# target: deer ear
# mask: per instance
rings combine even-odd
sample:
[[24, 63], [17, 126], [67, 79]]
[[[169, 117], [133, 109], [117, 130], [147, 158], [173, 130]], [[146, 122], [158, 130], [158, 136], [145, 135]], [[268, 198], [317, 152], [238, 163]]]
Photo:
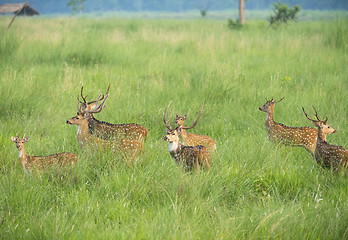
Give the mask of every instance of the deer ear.
[[24, 138], [24, 142], [28, 142], [29, 141], [29, 137], [25, 137], [27, 138]]
[[179, 117], [176, 113], [176, 119], [180, 118]]
[[187, 116], [188, 115], [184, 115], [183, 119], [186, 120]]
[[14, 142], [16, 142], [16, 138], [12, 136], [11, 135], [11, 140]]

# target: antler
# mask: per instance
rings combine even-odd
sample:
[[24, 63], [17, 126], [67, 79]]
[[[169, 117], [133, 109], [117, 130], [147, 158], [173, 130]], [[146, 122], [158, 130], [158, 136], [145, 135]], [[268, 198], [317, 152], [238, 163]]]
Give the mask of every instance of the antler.
[[[107, 90], [107, 91], [105, 95], [103, 94], [101, 98], [100, 97], [99, 101], [103, 100], [106, 95], [108, 95], [108, 94], [110, 87], [110, 82]], [[87, 103], [88, 105], [94, 103], [98, 101], [96, 100], [94, 101], [90, 101]]]
[[[315, 122], [319, 122], [320, 120], [317, 115], [317, 111], [316, 114], [316, 116], [318, 120], [313, 119], [309, 118], [307, 114], [304, 109], [304, 107], [302, 107], [302, 109], [304, 113], [308, 120], [309, 119], [311, 121]], [[313, 107], [315, 111], [316, 111], [314, 107]]]
[[166, 117], [167, 111], [169, 107], [173, 100], [171, 100], [168, 105], [165, 111], [164, 116], [164, 123], [166, 127], [170, 130], [172, 130], [171, 126], [168, 124], [171, 118], [171, 116], [168, 121], [166, 121]]
[[269, 100], [266, 98], [266, 102], [271, 102], [278, 103], [284, 99], [284, 97], [277, 101], [275, 101], [273, 97]]
[[97, 108], [89, 110], [86, 109], [85, 112], [88, 113], [98, 113], [104, 109], [105, 105], [104, 106], [106, 99], [107, 101], [108, 95], [107, 93], [104, 97], [104, 94], [102, 97], [101, 93], [96, 101], [95, 101], [97, 104], [98, 106], [99, 101], [103, 99], [104, 99], [103, 101]]
[[[320, 118], [317, 112], [317, 111], [313, 105], [313, 109], [315, 110], [315, 114], [316, 118], [320, 121], [322, 121]], [[326, 118], [327, 119], [322, 122], [325, 122], [326, 123], [328, 119], [327, 115]]]
[[[284, 99], [284, 97], [282, 98], [278, 101], [274, 101], [276, 103], [278, 103]], [[271, 99], [273, 100], [273, 98]]]
[[84, 102], [80, 101], [79, 96], [77, 98], [78, 102], [83, 103], [81, 104], [86, 104], [87, 103], [86, 99], [88, 95], [87, 94], [84, 98], [83, 93], [83, 85], [81, 88], [81, 93], [80, 93], [82, 98]]
[[204, 103], [203, 103], [199, 114], [195, 122], [192, 123], [194, 124], [190, 127], [184, 127], [183, 125], [182, 129], [190, 129], [194, 127], [197, 123], [202, 113], [204, 107]]

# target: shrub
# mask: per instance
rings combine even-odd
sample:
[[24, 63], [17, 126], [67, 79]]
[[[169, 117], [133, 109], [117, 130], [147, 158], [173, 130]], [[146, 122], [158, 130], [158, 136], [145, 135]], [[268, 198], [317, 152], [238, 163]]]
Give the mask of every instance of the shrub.
[[277, 2], [273, 4], [273, 11], [275, 15], [271, 15], [270, 18], [270, 24], [283, 23], [281, 22], [286, 23], [289, 21], [296, 21], [297, 19], [297, 15], [301, 8], [299, 5], [296, 5], [291, 8], [289, 8], [287, 4], [279, 2]]
[[231, 29], [239, 29], [243, 27], [243, 26], [240, 21], [241, 20], [236, 19], [238, 20], [228, 19], [228, 21], [227, 26]]

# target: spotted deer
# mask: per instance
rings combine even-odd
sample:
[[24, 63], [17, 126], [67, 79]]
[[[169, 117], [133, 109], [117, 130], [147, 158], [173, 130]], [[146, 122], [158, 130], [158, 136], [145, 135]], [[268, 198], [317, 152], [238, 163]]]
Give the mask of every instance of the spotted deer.
[[265, 124], [268, 134], [268, 138], [272, 141], [277, 143], [281, 143], [286, 145], [297, 146], [301, 146], [314, 155], [316, 146], [317, 138], [317, 129], [309, 127], [289, 127], [284, 125], [280, 123], [275, 122], [273, 118], [274, 110], [275, 105], [284, 99], [284, 97], [278, 101], [274, 101], [272, 97], [271, 101], [266, 99], [266, 103], [263, 106], [259, 107], [259, 110], [267, 113], [266, 118]]
[[[143, 145], [142, 141], [128, 138], [118, 139], [104, 139], [90, 133], [88, 123], [88, 115], [95, 113], [99, 113], [103, 108], [108, 95], [101, 97], [101, 94], [96, 101], [97, 107], [90, 110], [83, 108], [82, 104], [77, 103], [77, 109], [78, 111], [76, 116], [70, 119], [65, 123], [72, 125], [78, 125], [77, 138], [78, 142], [82, 148], [86, 151], [103, 150], [107, 149], [112, 150], [123, 155], [127, 159], [135, 159], [143, 150]], [[104, 99], [102, 103], [98, 106], [100, 99]]]
[[317, 111], [314, 107], [315, 115], [316, 119], [310, 119], [302, 106], [302, 109], [305, 115], [318, 129], [317, 141], [316, 145], [315, 154], [315, 158], [318, 164], [324, 167], [331, 168], [339, 173], [341, 172], [343, 168], [348, 168], [348, 151], [344, 147], [330, 144], [326, 142], [326, 135], [331, 133], [335, 133], [335, 129], [328, 125], [327, 122], [328, 118], [322, 121], [318, 115]]
[[164, 140], [168, 142], [169, 148], [169, 152], [171, 156], [179, 166], [181, 164], [188, 170], [196, 170], [202, 167], [208, 169], [211, 167], [211, 156], [210, 151], [207, 147], [202, 145], [192, 146], [185, 146], [180, 143], [179, 135], [182, 134], [182, 129], [180, 125], [173, 130], [169, 124], [170, 118], [167, 122], [166, 117], [167, 111], [171, 103], [171, 101], [165, 110], [164, 117], [164, 123], [167, 128], [167, 133], [165, 138], [164, 136]]
[[65, 152], [54, 154], [47, 156], [31, 156], [27, 155], [24, 146], [25, 143], [29, 141], [29, 138], [24, 135], [20, 139], [16, 133], [16, 137], [11, 136], [11, 140], [15, 143], [17, 148], [19, 151], [19, 159], [21, 164], [23, 168], [26, 173], [35, 170], [38, 172], [45, 170], [53, 166], [62, 167], [66, 167], [70, 166], [74, 164], [78, 161], [78, 157], [73, 153], [65, 153]]
[[[81, 109], [85, 114], [88, 120], [89, 132], [90, 130], [91, 134], [106, 139], [116, 139], [120, 140], [126, 138], [137, 140], [144, 142], [148, 135], [148, 130], [143, 126], [134, 123], [114, 124], [103, 121], [99, 121], [94, 117], [93, 113], [97, 113], [89, 111], [97, 108], [97, 101], [86, 101], [87, 95], [83, 97], [83, 87], [82, 85], [81, 92], [82, 102], [78, 96], [78, 101], [81, 105]], [[110, 87], [110, 83], [106, 93], [106, 94], [102, 96], [99, 100], [103, 100], [105, 95], [109, 95], [108, 94]]]
[[199, 114], [195, 122], [193, 122], [193, 125], [189, 127], [184, 127], [184, 122], [187, 118], [187, 114], [182, 117], [176, 115], [176, 124], [178, 124], [181, 128], [181, 137], [185, 145], [190, 146], [202, 145], [207, 147], [211, 150], [215, 150], [216, 148], [216, 144], [215, 140], [206, 135], [200, 135], [189, 133], [185, 130], [188, 129], [192, 129], [197, 123], [202, 113], [204, 107], [203, 103]]

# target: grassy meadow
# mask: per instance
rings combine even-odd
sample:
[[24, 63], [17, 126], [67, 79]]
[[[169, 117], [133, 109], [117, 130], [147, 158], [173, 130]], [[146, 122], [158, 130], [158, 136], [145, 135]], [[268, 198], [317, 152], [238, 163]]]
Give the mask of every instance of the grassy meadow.
[[[266, 20], [250, 20], [242, 30], [230, 30], [225, 20], [203, 19], [147, 19], [64, 17], [17, 18], [7, 32], [7, 26], [12, 17], [0, 17], [0, 239], [274, 239], [348, 239], [348, 178], [319, 167], [309, 153], [303, 148], [276, 145], [267, 140], [267, 134], [264, 124], [266, 114], [257, 109], [265, 103], [265, 98], [285, 99], [275, 107], [274, 119], [288, 126], [313, 126], [302, 113], [302, 106], [312, 115], [314, 105], [322, 118], [328, 116], [328, 122], [337, 132], [327, 137], [328, 142], [348, 148], [348, 20], [344, 18], [331, 20], [301, 21], [272, 29]], [[66, 125], [66, 120], [76, 115], [77, 97], [83, 85], [85, 94], [96, 97], [105, 92], [110, 82], [111, 86], [105, 109], [96, 115], [97, 119], [115, 123], [133, 122], [146, 126], [149, 132], [144, 155], [130, 167], [121, 159], [109, 152], [88, 154], [81, 149], [76, 139], [77, 126]], [[174, 100], [168, 114], [188, 115], [188, 124], [195, 120], [202, 104], [206, 103], [203, 113], [196, 127], [189, 132], [209, 135], [218, 142], [211, 170], [188, 173], [176, 165], [168, 151], [168, 145], [163, 139], [167, 131], [163, 123], [163, 113], [170, 100]], [[53, 170], [40, 174], [25, 174], [18, 159], [18, 150], [10, 138], [17, 133], [31, 138], [25, 146], [28, 155], [47, 155], [59, 152], [75, 152], [79, 157], [79, 163], [68, 172]]]

